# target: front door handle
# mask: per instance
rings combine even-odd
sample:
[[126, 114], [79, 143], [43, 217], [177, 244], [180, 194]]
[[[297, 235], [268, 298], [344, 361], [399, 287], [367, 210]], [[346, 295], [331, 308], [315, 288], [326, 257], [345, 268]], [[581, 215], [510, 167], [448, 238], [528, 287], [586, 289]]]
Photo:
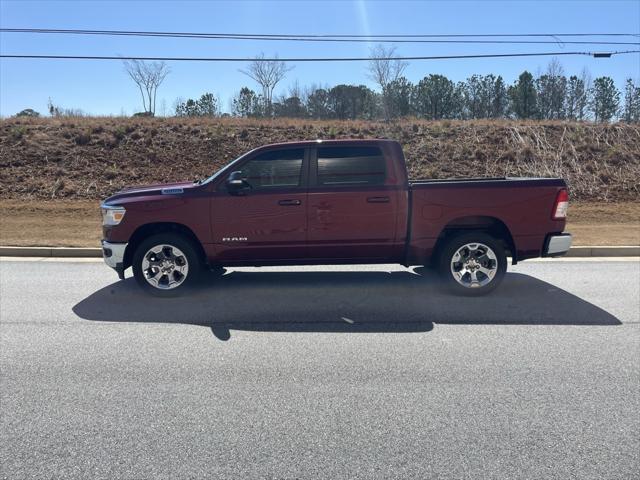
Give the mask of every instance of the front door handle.
[[297, 206], [301, 205], [301, 201], [296, 199], [286, 199], [284, 200], [280, 200], [278, 203], [279, 205], [284, 206]]
[[367, 200], [368, 203], [389, 203], [390, 199], [388, 196], [378, 196], [376, 197], [368, 197]]

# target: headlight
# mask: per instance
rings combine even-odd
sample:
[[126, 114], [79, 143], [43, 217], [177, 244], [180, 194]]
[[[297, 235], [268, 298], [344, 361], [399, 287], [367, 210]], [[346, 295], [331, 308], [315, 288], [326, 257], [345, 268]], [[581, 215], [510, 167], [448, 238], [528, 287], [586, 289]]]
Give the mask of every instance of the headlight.
[[113, 226], [117, 225], [121, 222], [124, 217], [126, 212], [125, 208], [120, 206], [116, 206], [102, 205], [101, 210], [102, 210], [103, 226]]

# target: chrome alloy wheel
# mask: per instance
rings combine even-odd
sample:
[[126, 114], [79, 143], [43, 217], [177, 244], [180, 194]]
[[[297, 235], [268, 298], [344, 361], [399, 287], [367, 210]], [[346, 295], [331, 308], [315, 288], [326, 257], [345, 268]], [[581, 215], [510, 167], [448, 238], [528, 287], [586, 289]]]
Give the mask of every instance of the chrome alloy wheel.
[[189, 269], [188, 261], [186, 255], [179, 249], [174, 246], [166, 244], [160, 244], [149, 249], [145, 254], [142, 261], [142, 270], [145, 280], [152, 286], [159, 289], [166, 290], [174, 289], [179, 286], [186, 280]]
[[461, 285], [468, 288], [477, 288], [485, 286], [492, 281], [498, 270], [498, 262], [497, 257], [493, 250], [486, 245], [481, 243], [468, 243], [459, 248], [452, 257], [451, 264], [451, 272], [455, 280]]

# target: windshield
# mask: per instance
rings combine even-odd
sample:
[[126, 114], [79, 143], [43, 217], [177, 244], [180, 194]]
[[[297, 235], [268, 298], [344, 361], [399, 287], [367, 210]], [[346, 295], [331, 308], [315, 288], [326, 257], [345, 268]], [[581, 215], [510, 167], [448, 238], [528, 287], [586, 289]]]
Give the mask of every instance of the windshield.
[[239, 160], [251, 152], [247, 152], [228, 163], [209, 177], [201, 181], [197, 181], [196, 183], [203, 185], [211, 182], [221, 176], [230, 166], [234, 164]]

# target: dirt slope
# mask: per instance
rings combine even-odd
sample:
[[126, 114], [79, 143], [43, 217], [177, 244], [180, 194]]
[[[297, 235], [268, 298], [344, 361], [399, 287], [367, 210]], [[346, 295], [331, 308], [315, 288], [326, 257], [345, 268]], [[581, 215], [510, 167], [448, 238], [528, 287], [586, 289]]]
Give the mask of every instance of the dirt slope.
[[358, 121], [350, 122], [290, 120], [192, 119], [70, 118], [66, 119], [9, 119], [0, 121], [0, 199], [101, 199], [126, 185], [177, 180], [189, 180], [207, 176], [245, 151], [267, 143], [320, 138], [391, 138], [402, 142], [412, 178], [439, 178], [459, 176], [561, 176], [569, 181], [573, 199], [604, 202], [635, 201], [639, 198], [640, 158], [640, 127], [636, 125], [599, 125], [557, 122], [459, 121], [424, 122], [407, 120], [391, 124]]

